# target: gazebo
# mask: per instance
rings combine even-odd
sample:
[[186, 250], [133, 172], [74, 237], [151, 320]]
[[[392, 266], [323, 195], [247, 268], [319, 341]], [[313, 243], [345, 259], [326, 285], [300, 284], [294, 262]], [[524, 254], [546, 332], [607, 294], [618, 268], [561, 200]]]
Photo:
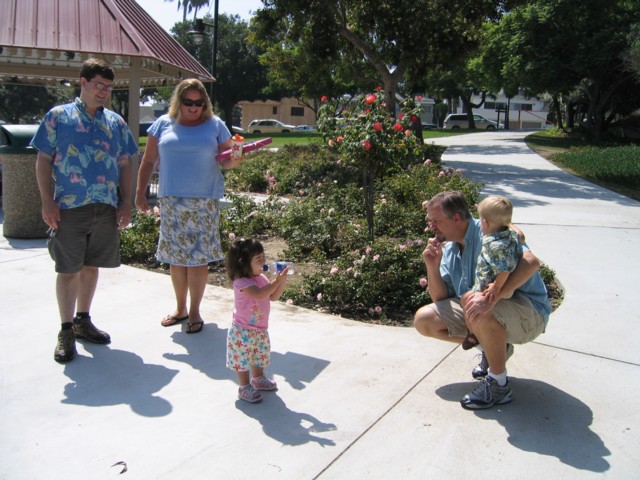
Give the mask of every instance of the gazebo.
[[[133, 0], [0, 0], [0, 83], [16, 82], [41, 85], [78, 84], [82, 63], [89, 57], [102, 58], [111, 64], [116, 74], [115, 87], [129, 90], [129, 108], [128, 123], [134, 136], [138, 138], [140, 88], [147, 87], [173, 85], [185, 78], [197, 78], [204, 82], [216, 81], [212, 75], [166, 32]], [[40, 202], [34, 171], [35, 157], [19, 160], [15, 155], [4, 161], [6, 180], [11, 176], [4, 191], [4, 235], [22, 238], [38, 238], [46, 236], [47, 227], [39, 216]], [[162, 0], [158, 0], [158, 8], [171, 8]]]
[[[87, 58], [96, 57], [103, 58], [111, 64], [116, 72], [115, 87], [129, 89], [129, 116], [128, 121], [134, 135], [138, 135], [140, 89], [144, 87], [173, 85], [185, 78], [197, 78], [204, 82], [216, 81], [211, 74], [165, 31], [133, 0], [0, 0], [0, 9], [3, 13], [0, 22], [0, 83], [19, 81], [23, 83], [42, 84], [78, 83], [81, 65]], [[162, 0], [158, 0], [158, 8], [176, 8]]]

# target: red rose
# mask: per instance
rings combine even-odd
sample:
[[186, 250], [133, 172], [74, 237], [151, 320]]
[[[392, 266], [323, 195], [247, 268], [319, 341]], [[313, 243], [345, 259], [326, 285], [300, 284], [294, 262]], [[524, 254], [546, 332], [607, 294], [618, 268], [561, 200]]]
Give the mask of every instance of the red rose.
[[369, 105], [373, 104], [376, 100], [377, 98], [375, 94], [370, 94], [366, 96], [365, 101], [366, 104]]
[[383, 128], [383, 126], [381, 122], [375, 122], [373, 125], [373, 130], [376, 132], [381, 132]]
[[399, 132], [403, 131], [403, 127], [400, 123], [396, 123], [393, 127], [393, 129], [395, 132]]
[[328, 101], [328, 97], [326, 96], [322, 96], [321, 98], [321, 102], [323, 102], [323, 103]]
[[362, 143], [363, 147], [367, 152], [371, 149], [371, 145], [372, 146], [370, 141], [367, 140]]
[[413, 123], [417, 123], [418, 119], [417, 120], [417, 116], [413, 115], [411, 117], [411, 122]]

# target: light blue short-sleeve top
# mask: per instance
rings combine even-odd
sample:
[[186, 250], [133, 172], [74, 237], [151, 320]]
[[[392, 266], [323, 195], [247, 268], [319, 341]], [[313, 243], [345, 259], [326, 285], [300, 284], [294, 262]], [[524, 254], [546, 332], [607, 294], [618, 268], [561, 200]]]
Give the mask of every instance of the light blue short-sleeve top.
[[163, 115], [154, 122], [148, 129], [148, 133], [158, 139], [158, 147], [160, 162], [160, 172], [158, 197], [171, 196], [194, 198], [206, 198], [221, 199], [224, 194], [224, 179], [219, 165], [215, 158], [218, 153], [218, 146], [232, 137], [228, 129], [219, 117], [214, 117], [197, 126], [185, 126], [178, 123], [168, 115]]

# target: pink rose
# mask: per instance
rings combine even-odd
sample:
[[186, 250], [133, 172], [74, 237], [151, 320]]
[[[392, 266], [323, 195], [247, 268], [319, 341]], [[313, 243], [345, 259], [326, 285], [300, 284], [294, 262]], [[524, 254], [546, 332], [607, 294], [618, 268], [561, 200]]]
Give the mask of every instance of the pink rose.
[[428, 282], [426, 278], [422, 277], [424, 278], [420, 278], [419, 283], [422, 288], [426, 288], [428, 286]]

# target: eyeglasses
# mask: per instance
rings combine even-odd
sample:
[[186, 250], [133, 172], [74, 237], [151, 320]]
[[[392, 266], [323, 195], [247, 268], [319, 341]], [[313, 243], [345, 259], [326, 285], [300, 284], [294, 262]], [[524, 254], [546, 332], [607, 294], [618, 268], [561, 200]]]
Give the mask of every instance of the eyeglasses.
[[199, 100], [195, 101], [187, 98], [181, 100], [182, 105], [189, 107], [195, 106], [198, 107], [204, 107], [206, 103], [204, 100]]
[[93, 83], [96, 87], [98, 90], [103, 91], [109, 91], [109, 92], [113, 90], [113, 85], [111, 84], [108, 85], [101, 82], [95, 81], [90, 81], [90, 83]]

